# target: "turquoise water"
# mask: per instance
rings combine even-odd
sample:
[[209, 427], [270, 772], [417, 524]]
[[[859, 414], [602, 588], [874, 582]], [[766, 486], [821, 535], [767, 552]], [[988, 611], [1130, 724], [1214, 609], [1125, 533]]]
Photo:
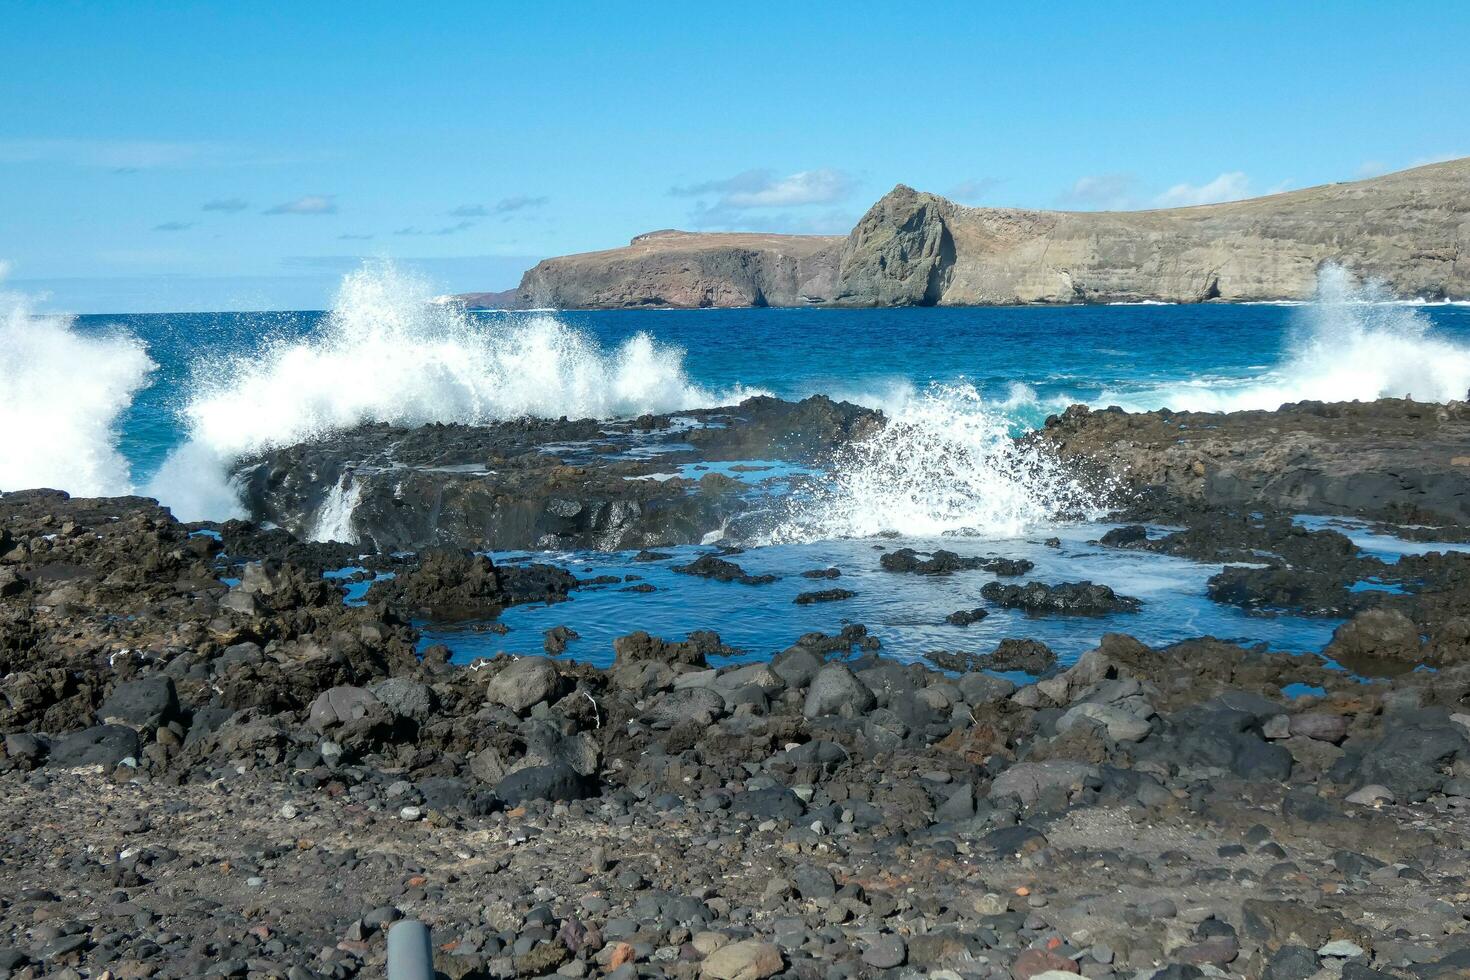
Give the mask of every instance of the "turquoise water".
[[[1072, 401], [1129, 407], [1228, 407], [1232, 396], [1251, 408], [1250, 394], [1276, 379], [1303, 327], [1301, 306], [1255, 305], [949, 309], [628, 311], [560, 312], [554, 317], [611, 350], [641, 332], [681, 349], [688, 379], [715, 392], [745, 387], [792, 398], [818, 393], [880, 405], [933, 382], [967, 382], [1019, 424], [1031, 427]], [[144, 341], [158, 368], [120, 421], [120, 447], [141, 483], [186, 436], [180, 418], [195, 390], [196, 372], [212, 383], [220, 361], [259, 349], [264, 342], [306, 338], [321, 327], [324, 313], [86, 316], [77, 321], [83, 332], [121, 328]], [[1470, 308], [1444, 305], [1413, 310], [1442, 335], [1470, 344]], [[545, 314], [473, 313], [470, 318], [489, 332]], [[1340, 397], [1368, 397], [1345, 383]]]

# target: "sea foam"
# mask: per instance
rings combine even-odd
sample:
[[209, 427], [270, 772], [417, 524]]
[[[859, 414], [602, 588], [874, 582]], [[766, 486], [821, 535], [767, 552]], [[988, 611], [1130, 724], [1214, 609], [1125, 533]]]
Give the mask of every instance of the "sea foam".
[[137, 391], [146, 385], [155, 365], [141, 342], [119, 328], [98, 332], [80, 332], [71, 317], [35, 314], [27, 298], [17, 293], [0, 292], [0, 491], [44, 487], [87, 496], [127, 494], [133, 490], [128, 463], [116, 447], [116, 427]]
[[1420, 304], [1393, 301], [1381, 285], [1359, 282], [1344, 268], [1331, 264], [1320, 271], [1314, 301], [1295, 308], [1295, 322], [1278, 363], [1252, 380], [1200, 378], [1127, 393], [1105, 392], [1095, 402], [1142, 412], [1160, 408], [1201, 411], [1273, 410], [1288, 403], [1306, 400], [1335, 401], [1368, 401], [1384, 397], [1410, 397], [1430, 403], [1464, 399], [1470, 386], [1470, 347], [1436, 336]]
[[988, 403], [974, 385], [961, 383], [932, 385], [888, 406], [889, 423], [876, 433], [847, 447], [833, 463], [829, 481], [820, 485], [772, 534], [776, 541], [806, 541], [837, 537], [866, 537], [889, 533], [918, 538], [949, 536], [1000, 538], [1019, 536], [1060, 517], [1094, 519], [1105, 513], [1105, 500], [1068, 475], [1049, 452], [1014, 438], [1015, 426], [1006, 409], [1034, 403], [1034, 392], [1013, 388], [1003, 403]]

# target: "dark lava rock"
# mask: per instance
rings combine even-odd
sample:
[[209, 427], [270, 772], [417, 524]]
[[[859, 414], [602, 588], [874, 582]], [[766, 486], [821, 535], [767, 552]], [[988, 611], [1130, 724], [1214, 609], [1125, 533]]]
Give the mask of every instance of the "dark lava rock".
[[1359, 780], [1366, 784], [1380, 784], [1391, 790], [1399, 800], [1417, 801], [1442, 788], [1449, 777], [1450, 766], [1458, 759], [1470, 758], [1470, 746], [1460, 728], [1454, 724], [1412, 720], [1410, 723], [1396, 726], [1376, 742], [1365, 748], [1358, 772]]
[[1057, 665], [1057, 656], [1052, 649], [1040, 641], [1028, 639], [1003, 638], [993, 653], [980, 658], [980, 668], [1001, 671], [1021, 671], [1035, 675], [1049, 671]]
[[566, 651], [569, 641], [579, 639], [579, 634], [565, 625], [559, 625], [543, 631], [543, 648], [548, 655], [558, 655]]
[[847, 600], [856, 596], [856, 592], [840, 588], [823, 590], [801, 593], [793, 600], [795, 604], [804, 605]]
[[553, 765], [533, 766], [515, 771], [501, 779], [495, 786], [495, 795], [511, 806], [534, 800], [568, 801], [587, 798], [596, 792], [596, 781], [578, 773], [568, 765], [558, 763]]
[[664, 640], [640, 630], [614, 640], [615, 666], [638, 661], [650, 661], [670, 665], [684, 665], [701, 668], [708, 667], [708, 656], [724, 656], [737, 652], [722, 642], [718, 634], [705, 630], [691, 632], [686, 640], [678, 642]]
[[1013, 576], [1027, 573], [1035, 566], [1027, 559], [983, 558], [976, 556], [962, 556], [947, 550], [936, 550], [925, 560], [920, 553], [911, 548], [902, 548], [880, 556], [880, 566], [883, 571], [934, 576], [948, 576], [957, 571], [976, 570], [986, 570], [998, 575]]
[[64, 736], [53, 743], [48, 760], [53, 765], [66, 768], [95, 765], [114, 767], [127, 757], [137, 758], [141, 748], [138, 733], [130, 726], [109, 724], [97, 726]]
[[968, 610], [960, 610], [947, 615], [944, 622], [958, 626], [967, 626], [982, 620], [988, 616], [988, 611], [983, 608], [976, 608]]
[[1319, 958], [1314, 950], [1300, 945], [1284, 945], [1271, 956], [1262, 975], [1264, 980], [1303, 980], [1316, 974], [1319, 968]]
[[553, 602], [563, 600], [577, 584], [575, 577], [564, 569], [542, 564], [521, 564], [498, 567], [486, 556], [470, 552], [440, 549], [424, 553], [418, 568], [397, 573], [395, 577], [377, 582], [369, 589], [368, 601], [382, 602], [436, 619], [448, 620], [492, 617], [509, 605], [528, 602]]
[[763, 585], [776, 581], [777, 577], [769, 574], [757, 576], [749, 575], [737, 564], [713, 555], [705, 555], [686, 565], [672, 566], [673, 571], [682, 574], [707, 578], [722, 582], [732, 582], [747, 585]]
[[167, 677], [147, 677], [117, 685], [97, 711], [98, 720], [105, 724], [123, 724], [138, 728], [152, 729], [179, 716], [179, 703], [173, 680]]
[[982, 655], [964, 652], [934, 651], [924, 656], [943, 669], [963, 673], [968, 677], [981, 671], [1020, 671], [1036, 675], [1047, 673], [1057, 665], [1057, 656], [1044, 642], [1028, 639], [1006, 638], [1001, 640], [993, 653]]
[[799, 797], [785, 786], [775, 786], [736, 794], [731, 798], [730, 809], [735, 812], [745, 814], [758, 819], [772, 819], [792, 821], [799, 819], [804, 812], [804, 807]]
[[1053, 586], [1034, 581], [1023, 585], [1007, 585], [997, 582], [987, 583], [981, 590], [981, 594], [987, 599], [1005, 608], [1021, 609], [1031, 614], [1100, 615], [1122, 612], [1137, 612], [1142, 606], [1141, 600], [1115, 593], [1110, 587], [1089, 582], [1065, 583]]

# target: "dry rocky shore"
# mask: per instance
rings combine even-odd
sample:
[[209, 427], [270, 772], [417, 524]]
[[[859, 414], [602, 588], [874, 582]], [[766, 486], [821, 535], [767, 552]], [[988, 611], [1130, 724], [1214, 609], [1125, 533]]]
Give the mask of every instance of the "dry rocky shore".
[[[455, 548], [359, 558], [360, 546], [309, 544], [250, 523], [186, 527], [143, 498], [83, 500], [44, 490], [0, 494], [0, 977], [345, 977], [382, 972], [386, 930], [402, 916], [433, 925], [439, 971], [450, 977], [946, 978], [1445, 977], [1470, 976], [1470, 556], [1437, 553], [1389, 565], [1364, 556], [1339, 532], [1296, 526], [1263, 479], [1223, 498], [1193, 488], [1231, 456], [1220, 441], [1151, 469], [1140, 459], [1120, 527], [1102, 543], [1235, 564], [1211, 580], [1211, 597], [1263, 613], [1285, 609], [1346, 619], [1323, 655], [1270, 652], [1203, 637], [1158, 650], [1115, 632], [1066, 670], [1022, 636], [981, 657], [936, 656], [932, 665], [895, 660], [858, 624], [799, 637], [761, 662], [736, 661], [714, 631], [660, 639], [629, 626], [606, 670], [556, 656], [566, 638], [548, 630], [547, 655], [452, 665], [443, 646], [419, 650], [414, 616], [487, 620], [512, 603], [573, 601], [581, 582], [552, 565], [501, 565]], [[1098, 589], [1028, 583], [1025, 563], [982, 559], [956, 552], [875, 551], [873, 561], [893, 574], [1003, 576], [986, 601], [1034, 603], [1036, 615], [1071, 615], [1128, 598]], [[1069, 413], [1042, 431], [1071, 462], [1113, 463], [1149, 433], [1159, 459], [1180, 443], [1160, 434], [1169, 420]], [[1397, 429], [1404, 406], [1377, 407], [1279, 464], [1320, 470], [1318, 455]], [[353, 606], [321, 572], [351, 563], [396, 572]], [[1427, 515], [1446, 482], [1359, 516]], [[1284, 431], [1316, 433], [1323, 413], [1298, 407], [1275, 417]], [[1020, 666], [1038, 676], [1022, 687], [979, 668]], [[701, 569], [736, 576], [738, 554], [720, 554]], [[852, 418], [821, 405], [809, 429]], [[1397, 591], [1354, 591], [1367, 576], [1396, 585]]]

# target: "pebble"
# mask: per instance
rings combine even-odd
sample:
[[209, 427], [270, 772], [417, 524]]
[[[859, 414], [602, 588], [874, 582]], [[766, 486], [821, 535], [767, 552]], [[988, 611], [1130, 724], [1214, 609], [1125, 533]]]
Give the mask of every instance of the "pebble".
[[907, 948], [902, 938], [893, 934], [885, 934], [878, 937], [868, 945], [862, 954], [862, 961], [878, 969], [891, 969], [904, 963], [907, 957]]
[[1370, 784], [1359, 789], [1348, 795], [1345, 799], [1349, 804], [1373, 806], [1394, 802], [1394, 795], [1387, 787], [1377, 784]]
[[1363, 956], [1365, 952], [1363, 948], [1350, 940], [1339, 939], [1328, 942], [1317, 950], [1319, 956], [1339, 958], [1354, 958]]

